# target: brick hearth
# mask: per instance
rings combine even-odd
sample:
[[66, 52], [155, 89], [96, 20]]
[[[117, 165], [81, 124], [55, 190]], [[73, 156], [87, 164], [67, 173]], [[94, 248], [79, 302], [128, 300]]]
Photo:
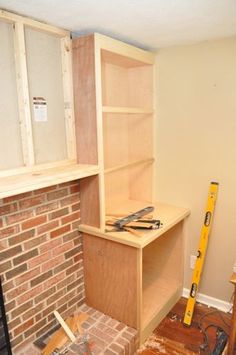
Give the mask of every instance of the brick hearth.
[[78, 231], [78, 225], [80, 221], [80, 202], [78, 180], [30, 192], [0, 200], [0, 272], [3, 282], [3, 288], [12, 348], [15, 352], [18, 346], [34, 341], [56, 324], [52, 311], [57, 310], [64, 318], [74, 312], [76, 308], [84, 302], [83, 258], [81, 237]]
[[[88, 314], [89, 318], [84, 322], [82, 326], [91, 346], [92, 355], [134, 355], [137, 348], [137, 331], [134, 329], [129, 327], [90, 307], [84, 304], [77, 310]], [[68, 342], [60, 352], [69, 355], [76, 355], [85, 353], [84, 345], [81, 341], [81, 337], [77, 333], [77, 338], [75, 343]], [[15, 355], [41, 355], [41, 350], [32, 344], [27, 347], [24, 347], [15, 353]], [[38, 343], [45, 346], [48, 341], [49, 341], [50, 337], [43, 337]]]

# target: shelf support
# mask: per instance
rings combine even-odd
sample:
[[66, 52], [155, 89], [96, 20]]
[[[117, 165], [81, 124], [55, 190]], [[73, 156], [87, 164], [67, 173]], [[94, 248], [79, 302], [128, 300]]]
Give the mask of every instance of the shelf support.
[[144, 159], [129, 163], [125, 164], [123, 164], [113, 167], [105, 169], [105, 171], [103, 171], [107, 174], [110, 173], [127, 168], [133, 167], [144, 164], [150, 164], [154, 163], [155, 159], [154, 158], [150, 158], [148, 159]]

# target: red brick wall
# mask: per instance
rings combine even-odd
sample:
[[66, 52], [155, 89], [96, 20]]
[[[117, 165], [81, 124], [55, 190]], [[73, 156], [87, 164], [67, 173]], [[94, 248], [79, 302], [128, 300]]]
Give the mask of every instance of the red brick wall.
[[56, 324], [53, 311], [58, 310], [64, 317], [74, 312], [75, 308], [84, 302], [84, 291], [82, 241], [78, 231], [78, 226], [80, 219], [80, 210], [79, 187], [78, 182], [74, 181], [11, 197], [0, 200], [0, 272], [3, 282], [4, 295], [11, 339], [13, 348], [22, 342], [33, 341], [45, 333]]

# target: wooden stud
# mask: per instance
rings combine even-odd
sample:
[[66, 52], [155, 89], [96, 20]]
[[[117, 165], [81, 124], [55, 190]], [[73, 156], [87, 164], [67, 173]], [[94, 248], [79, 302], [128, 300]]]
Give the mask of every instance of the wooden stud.
[[65, 119], [66, 135], [67, 147], [68, 159], [75, 159], [76, 155], [75, 136], [75, 124], [74, 117], [73, 94], [72, 71], [72, 60], [71, 55], [72, 51], [71, 44], [71, 40], [69, 36], [67, 36], [61, 39], [62, 66], [62, 73], [63, 85], [64, 99]]
[[[158, 139], [156, 139], [156, 137], [158, 130], [157, 122], [159, 117], [158, 116], [159, 112], [157, 109], [157, 97], [160, 97], [158, 92], [159, 86], [156, 84], [160, 81], [157, 81], [157, 62], [155, 57], [155, 62], [153, 66], [153, 79], [154, 77], [153, 84], [153, 93], [157, 93], [153, 96], [153, 106], [152, 127], [152, 139], [153, 143], [152, 148], [153, 156], [155, 156], [157, 151], [158, 151]], [[152, 201], [156, 201], [157, 182], [156, 184], [157, 178], [157, 160], [156, 158], [153, 165], [152, 180]]]
[[101, 50], [100, 43], [97, 39], [96, 35], [94, 35], [94, 49], [95, 71], [95, 81], [96, 103], [97, 132], [98, 156], [98, 164], [100, 168], [99, 181], [99, 185], [100, 207], [100, 226], [101, 230], [105, 230], [105, 187], [104, 166], [104, 158], [103, 133], [102, 104], [103, 106], [102, 97], [102, 89], [101, 82], [102, 78], [101, 57]]
[[19, 115], [21, 134], [22, 141], [23, 159], [25, 166], [33, 166], [35, 161], [34, 156], [33, 139], [31, 117], [30, 103], [29, 94], [28, 79], [26, 59], [26, 52], [24, 34], [24, 24], [18, 21], [14, 25], [14, 41], [15, 53], [16, 71], [17, 79], [16, 77], [18, 97]]

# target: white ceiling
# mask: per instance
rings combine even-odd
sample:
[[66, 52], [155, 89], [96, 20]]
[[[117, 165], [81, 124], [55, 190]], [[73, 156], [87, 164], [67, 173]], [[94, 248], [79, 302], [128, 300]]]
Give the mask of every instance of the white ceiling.
[[53, 24], [80, 34], [95, 32], [103, 33], [147, 49], [154, 49], [166, 46], [193, 43], [213, 39], [236, 36], [236, 0], [68, 0], [0, 0], [0, 8], [9, 10]]

